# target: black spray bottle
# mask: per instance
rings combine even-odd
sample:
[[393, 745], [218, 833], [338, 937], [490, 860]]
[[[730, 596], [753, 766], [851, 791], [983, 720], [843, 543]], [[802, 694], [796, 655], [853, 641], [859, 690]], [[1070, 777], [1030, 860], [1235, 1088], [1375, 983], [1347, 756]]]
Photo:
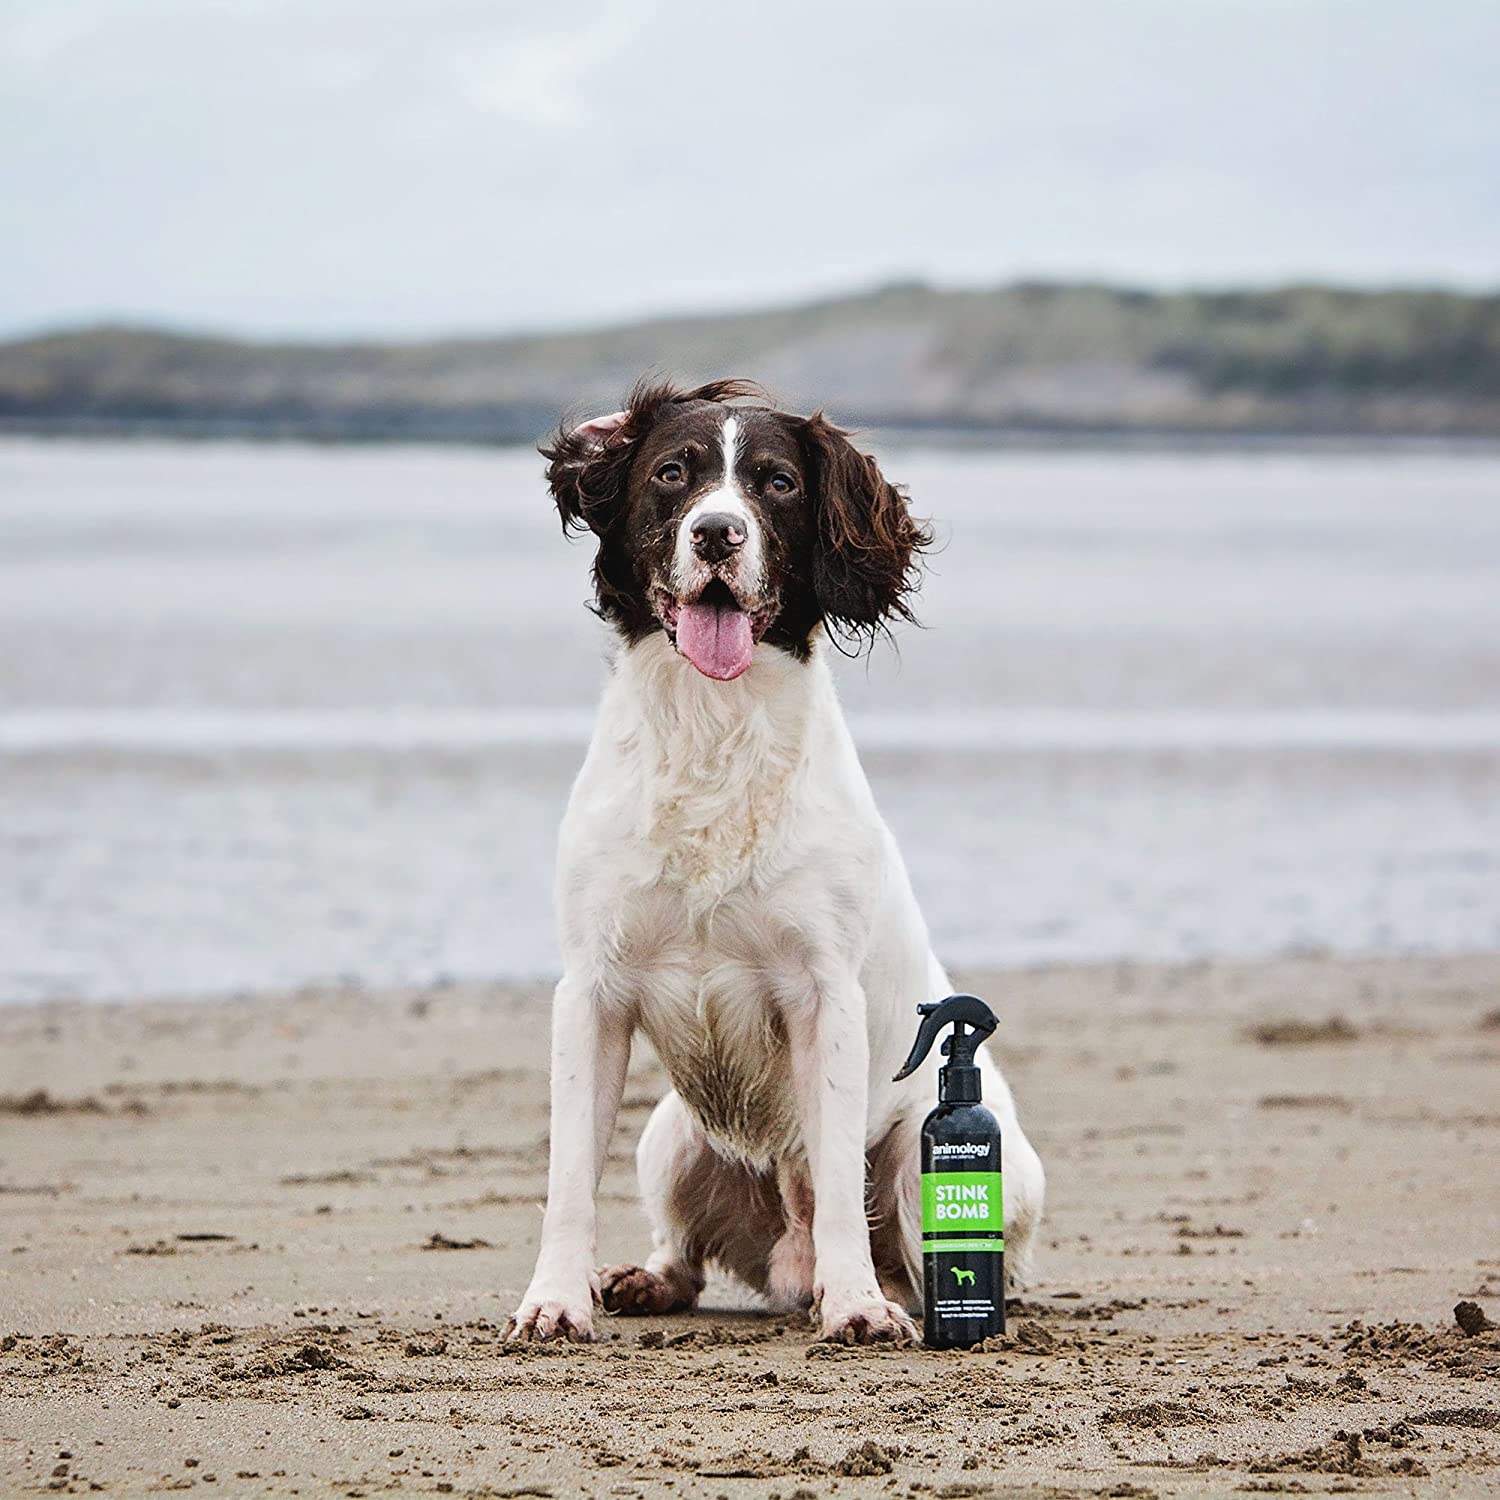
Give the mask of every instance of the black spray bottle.
[[1000, 1127], [994, 1115], [982, 1104], [981, 1076], [975, 1061], [976, 1048], [997, 1028], [997, 1018], [982, 1000], [964, 993], [916, 1007], [923, 1019], [911, 1053], [895, 1081], [908, 1077], [926, 1057], [943, 1026], [953, 1025], [953, 1033], [941, 1049], [948, 1062], [939, 1070], [939, 1104], [925, 1119], [921, 1134], [921, 1190], [924, 1275], [924, 1342], [934, 1348], [970, 1347], [1004, 1330], [1004, 1232]]

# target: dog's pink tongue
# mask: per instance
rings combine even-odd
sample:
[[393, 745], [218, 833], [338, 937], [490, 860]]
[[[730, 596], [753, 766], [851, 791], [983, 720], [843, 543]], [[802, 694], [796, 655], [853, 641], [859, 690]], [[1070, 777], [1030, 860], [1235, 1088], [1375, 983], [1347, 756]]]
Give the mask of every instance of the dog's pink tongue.
[[699, 671], [713, 679], [730, 681], [742, 674], [751, 665], [753, 642], [750, 615], [734, 606], [711, 603], [696, 603], [680, 607], [676, 624], [677, 645]]

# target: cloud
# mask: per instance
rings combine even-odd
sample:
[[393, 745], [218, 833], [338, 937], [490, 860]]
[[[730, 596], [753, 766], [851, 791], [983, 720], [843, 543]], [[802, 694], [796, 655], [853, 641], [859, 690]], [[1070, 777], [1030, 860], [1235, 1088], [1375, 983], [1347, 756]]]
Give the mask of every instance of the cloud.
[[611, 5], [599, 16], [558, 31], [529, 35], [505, 35], [478, 46], [466, 44], [456, 50], [453, 71], [464, 101], [475, 110], [504, 116], [541, 129], [575, 130], [591, 122], [589, 103], [597, 73], [632, 42], [648, 14], [646, 7]]

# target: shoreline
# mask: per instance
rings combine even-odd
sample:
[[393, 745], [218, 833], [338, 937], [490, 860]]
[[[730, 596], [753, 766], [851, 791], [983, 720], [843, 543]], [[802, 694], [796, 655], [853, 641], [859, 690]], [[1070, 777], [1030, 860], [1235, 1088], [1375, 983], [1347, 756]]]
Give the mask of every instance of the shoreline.
[[[1500, 1012], [1500, 947], [1401, 947], [1348, 950], [1306, 944], [1271, 952], [1252, 951], [1164, 957], [1125, 953], [1073, 958], [1019, 958], [982, 964], [944, 963], [960, 990], [979, 985], [1042, 986], [1050, 993], [1058, 988], [1112, 986], [1118, 999], [1128, 999], [1141, 989], [1165, 986], [1168, 993], [1178, 993], [1195, 975], [1213, 976], [1216, 994], [1227, 1004], [1225, 986], [1250, 985], [1256, 971], [1293, 969], [1305, 966], [1354, 970], [1399, 966], [1404, 970], [1455, 967], [1462, 973], [1495, 971], [1495, 1008]], [[0, 1042], [6, 1037], [6, 1021], [20, 1013], [54, 1012], [57, 1024], [102, 1012], [137, 1017], [151, 1011], [154, 1022], [166, 1024], [178, 1010], [189, 1014], [226, 1007], [281, 1010], [290, 1007], [359, 1004], [378, 1012], [384, 1022], [403, 1008], [424, 1007], [449, 996], [461, 1003], [509, 1008], [524, 1001], [548, 1009], [558, 974], [540, 971], [510, 975], [462, 973], [388, 980], [326, 974], [279, 986], [238, 985], [221, 989], [197, 988], [109, 994], [69, 993], [0, 1000]], [[0, 1098], [4, 1097], [5, 1066], [0, 1058]]]
[[[997, 1004], [999, 1053], [1050, 1176], [1040, 1280], [1013, 1309], [1003, 1352], [837, 1351], [814, 1344], [802, 1318], [771, 1317], [717, 1278], [694, 1316], [606, 1320], [592, 1349], [512, 1349], [498, 1333], [531, 1268], [546, 1172], [546, 982], [363, 992], [327, 989], [214, 1001], [57, 1001], [0, 1009], [0, 1490], [138, 1493], [211, 1484], [212, 1494], [426, 1493], [683, 1496], [1090, 1494], [1218, 1495], [1240, 1488], [1459, 1496], [1497, 1482], [1500, 1333], [1464, 1335], [1452, 1308], [1469, 1299], [1500, 1320], [1500, 1184], [1489, 1169], [1500, 1130], [1500, 954], [1035, 967], [954, 976]], [[633, 1142], [664, 1080], [639, 1048], [600, 1196], [601, 1259], [639, 1258], [648, 1247], [633, 1184]]]

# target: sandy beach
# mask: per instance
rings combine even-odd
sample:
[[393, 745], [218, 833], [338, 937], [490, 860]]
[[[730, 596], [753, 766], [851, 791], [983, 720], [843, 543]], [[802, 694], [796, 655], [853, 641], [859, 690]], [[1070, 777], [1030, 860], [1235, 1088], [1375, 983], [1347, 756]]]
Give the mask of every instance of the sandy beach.
[[[418, 993], [305, 992], [232, 1001], [14, 1007], [0, 1016], [0, 1491], [297, 1494], [447, 1493], [492, 1496], [1204, 1495], [1237, 1492], [1493, 1493], [1500, 1484], [1500, 1337], [1483, 1319], [1500, 1315], [1500, 1093], [1500, 956], [1045, 969], [962, 976], [1004, 1012], [1000, 1048], [1051, 1178], [1042, 1278], [1012, 1309], [1005, 1347], [967, 1354], [832, 1349], [716, 1281], [695, 1316], [607, 1322], [593, 1348], [508, 1348], [499, 1331], [531, 1268], [545, 1179], [545, 987], [450, 988]], [[638, 1054], [603, 1191], [601, 1255], [639, 1258], [647, 1242], [633, 1187], [632, 1145], [663, 1080]]]

